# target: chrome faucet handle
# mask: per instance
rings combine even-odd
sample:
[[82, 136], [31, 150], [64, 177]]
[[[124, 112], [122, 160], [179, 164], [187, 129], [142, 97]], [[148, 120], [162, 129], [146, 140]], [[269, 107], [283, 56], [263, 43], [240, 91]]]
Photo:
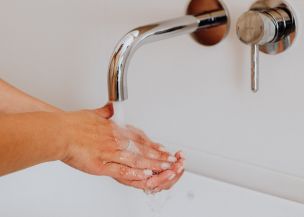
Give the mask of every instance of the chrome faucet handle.
[[237, 34], [240, 40], [246, 44], [251, 44], [251, 87], [252, 91], [257, 92], [259, 87], [259, 46], [271, 42], [275, 39], [277, 28], [275, 21], [268, 16], [262, 12], [256, 11], [248, 11], [241, 16], [238, 21], [237, 26]]
[[256, 44], [252, 44], [251, 47], [251, 89], [253, 92], [257, 92], [259, 89], [259, 46]]
[[255, 3], [248, 12], [244, 13], [237, 21], [237, 34], [239, 38], [243, 43], [251, 45], [251, 88], [253, 92], [257, 92], [259, 88], [259, 51], [269, 54], [277, 54], [282, 52], [292, 45], [295, 35], [296, 26], [294, 17], [292, 11], [288, 5], [280, 0], [268, 1], [270, 0], [262, 0]]

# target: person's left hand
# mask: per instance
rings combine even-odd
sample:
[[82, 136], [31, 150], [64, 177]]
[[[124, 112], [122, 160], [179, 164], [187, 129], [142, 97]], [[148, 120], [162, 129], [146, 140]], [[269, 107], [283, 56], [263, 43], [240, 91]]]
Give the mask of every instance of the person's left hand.
[[171, 169], [167, 170], [164, 171], [158, 174], [156, 174], [149, 178], [145, 180], [139, 181], [134, 181], [119, 179], [115, 179], [120, 183], [140, 189], [144, 189], [145, 192], [150, 193], [157, 193], [163, 190], [168, 190], [172, 188], [179, 179], [180, 179], [184, 172], [184, 159], [182, 153], [183, 152], [179, 152], [175, 154], [175, 156], [178, 160], [177, 161], [172, 167]]
[[[163, 190], [168, 190], [180, 179], [184, 172], [184, 157], [182, 152], [176, 152], [175, 156], [177, 160], [170, 169], [166, 170], [156, 173], [151, 177], [145, 180], [139, 180], [141, 181], [133, 180], [133, 181], [121, 179], [115, 179], [120, 183], [140, 189], [142, 189], [149, 193], [155, 193], [159, 192]], [[126, 132], [132, 139], [132, 140], [142, 144], [148, 145], [155, 148], [160, 150], [166, 152], [163, 146], [154, 142], [142, 131], [132, 126], [127, 125], [125, 130], [128, 132]]]

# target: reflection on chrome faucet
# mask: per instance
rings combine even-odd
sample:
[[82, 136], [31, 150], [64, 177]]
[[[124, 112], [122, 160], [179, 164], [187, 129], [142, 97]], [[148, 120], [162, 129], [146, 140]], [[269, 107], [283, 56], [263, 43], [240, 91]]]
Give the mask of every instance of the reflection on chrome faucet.
[[154, 24], [143, 26], [135, 29], [126, 34], [118, 44], [115, 49], [109, 66], [108, 81], [109, 101], [123, 101], [128, 98], [127, 85], [127, 74], [128, 66], [132, 56], [139, 47], [147, 43], [169, 38], [180, 35], [194, 32], [200, 29], [205, 29], [222, 25], [228, 25], [228, 14], [222, 5], [219, 10], [204, 11], [203, 13], [195, 15], [189, 15], [166, 21]]

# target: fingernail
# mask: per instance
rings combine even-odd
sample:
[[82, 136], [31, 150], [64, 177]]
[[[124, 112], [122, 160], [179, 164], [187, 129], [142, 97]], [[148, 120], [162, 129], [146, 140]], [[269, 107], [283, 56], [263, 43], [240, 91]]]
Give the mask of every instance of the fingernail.
[[171, 166], [169, 163], [162, 163], [161, 166], [162, 169], [165, 170], [169, 169]]
[[154, 159], [156, 159], [160, 156], [154, 153], [151, 153], [151, 152], [147, 154], [149, 158]]
[[154, 184], [153, 179], [152, 178], [148, 180], [146, 185], [147, 185], [148, 188], [152, 188]]
[[153, 175], [153, 171], [148, 169], [144, 170], [144, 175], [147, 176], [152, 176]]
[[144, 189], [144, 192], [148, 195], [152, 195], [153, 193], [153, 191], [149, 189]]
[[171, 174], [168, 178], [168, 180], [173, 180], [176, 176], [176, 174], [175, 173]]
[[156, 188], [153, 190], [153, 194], [159, 193], [161, 190], [160, 188]]
[[174, 162], [173, 163], [177, 161], [177, 158], [173, 156], [169, 156], [167, 160], [170, 162]]
[[178, 168], [180, 169], [177, 170], [178, 175], [179, 174], [184, 170], [184, 167], [182, 166]]
[[183, 152], [180, 152], [179, 154], [182, 159], [185, 159], [185, 156]]
[[167, 150], [163, 147], [161, 146], [157, 149], [162, 152], [167, 152]]

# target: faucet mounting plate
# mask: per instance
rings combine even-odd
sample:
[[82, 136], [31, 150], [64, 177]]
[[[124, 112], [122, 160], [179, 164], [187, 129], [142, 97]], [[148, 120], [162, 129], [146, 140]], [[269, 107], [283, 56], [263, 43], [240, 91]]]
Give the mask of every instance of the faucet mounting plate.
[[289, 25], [291, 26], [288, 31], [288, 33], [286, 37], [282, 37], [279, 41], [277, 41], [263, 45], [259, 45], [259, 50], [267, 54], [278, 54], [283, 52], [289, 48], [293, 43], [295, 39], [297, 32], [297, 24], [295, 14], [292, 8], [283, 0], [259, 0], [253, 4], [250, 9], [251, 10], [260, 11], [264, 11], [268, 9], [282, 9], [286, 12], [287, 12], [290, 18], [292, 23]]
[[228, 19], [226, 23], [222, 25], [208, 28], [198, 29], [196, 32], [192, 33], [192, 37], [199, 43], [203, 45], [209, 46], [217, 44], [223, 40], [229, 31], [230, 23], [229, 15], [228, 10], [227, 10], [225, 5], [219, 0], [191, 0], [191, 1], [187, 9], [187, 14], [190, 15], [195, 15], [195, 16], [199, 15], [213, 11], [224, 10]]

